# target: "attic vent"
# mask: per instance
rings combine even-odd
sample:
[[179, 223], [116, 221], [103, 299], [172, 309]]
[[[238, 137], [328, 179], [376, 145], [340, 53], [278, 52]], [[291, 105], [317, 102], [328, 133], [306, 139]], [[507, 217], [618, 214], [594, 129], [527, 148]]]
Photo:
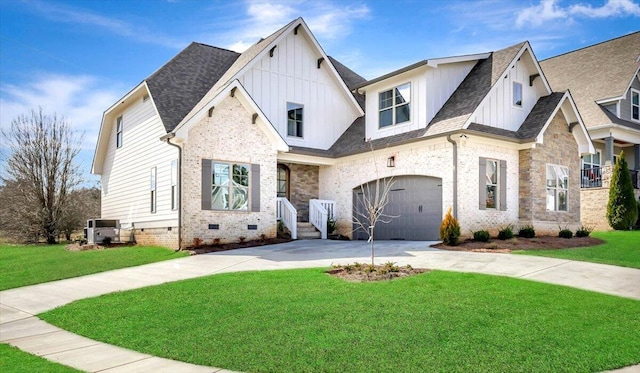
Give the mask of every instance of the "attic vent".
[[146, 93], [143, 97], [143, 102], [147, 102], [150, 98], [151, 97], [147, 94]]

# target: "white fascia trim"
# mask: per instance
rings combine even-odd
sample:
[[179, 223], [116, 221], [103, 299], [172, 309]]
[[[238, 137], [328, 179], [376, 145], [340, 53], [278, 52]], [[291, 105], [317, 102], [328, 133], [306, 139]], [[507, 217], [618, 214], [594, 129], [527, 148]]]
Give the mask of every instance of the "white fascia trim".
[[[575, 128], [573, 130], [573, 135], [578, 143], [579, 151], [580, 155], [587, 154], [592, 154], [596, 152], [587, 129], [578, 111], [574, 101], [569, 91], [565, 91], [563, 96], [541, 130], [536, 138], [537, 143], [543, 144], [544, 134], [553, 119], [557, 114], [558, 110], [562, 110], [565, 117], [568, 120], [563, 108], [564, 103], [568, 101], [574, 114], [577, 119], [580, 132], [582, 136], [577, 136], [576, 131], [579, 129]], [[578, 138], [582, 137], [582, 139]]]
[[[143, 88], [151, 98], [151, 94], [145, 81], [143, 81], [136, 86], [107, 109], [103, 113], [101, 121], [100, 128], [92, 162], [91, 174], [98, 175], [102, 174], [102, 167], [97, 167], [97, 163], [104, 161], [104, 152], [106, 151], [105, 147], [108, 146], [108, 138], [105, 145], [104, 141], [105, 127], [107, 116], [109, 115], [121, 105], [127, 103], [131, 98], [133, 96], [140, 92]], [[155, 102], [154, 107], [155, 109]]]
[[351, 93], [326, 54], [311, 31], [306, 24], [304, 20], [300, 17], [297, 22], [292, 23], [287, 30], [284, 31], [249, 62], [244, 65], [230, 80], [238, 79], [241, 76], [248, 70], [253, 67], [256, 62], [261, 60], [267, 53], [298, 26], [302, 26], [311, 41], [331, 71], [335, 80], [342, 88], [343, 92], [360, 115], [359, 116], [364, 115], [364, 112]]
[[600, 105], [604, 105], [612, 103], [616, 103], [620, 101], [621, 100], [625, 99], [625, 95], [622, 96], [614, 97], [598, 100], [595, 101], [595, 103]]
[[278, 154], [277, 158], [278, 162], [287, 162], [294, 163], [311, 165], [320, 166], [331, 166], [336, 164], [337, 160], [334, 158], [326, 158], [324, 157], [290, 153], [283, 152]]
[[266, 116], [238, 80], [234, 80], [190, 118], [186, 121], [176, 127], [173, 131], [176, 138], [185, 141], [188, 136], [188, 131], [208, 114], [209, 109], [216, 106], [230, 95], [232, 90], [235, 88], [234, 97], [238, 98], [243, 105], [250, 112], [258, 113], [257, 124], [262, 125], [266, 131], [268, 136], [272, 138], [275, 142], [275, 149], [279, 151], [289, 151], [289, 147]]
[[447, 57], [437, 58], [427, 60], [427, 65], [431, 67], [436, 68], [441, 64], [445, 64], [463, 62], [471, 61], [476, 60], [487, 59], [491, 55], [491, 51], [486, 53], [481, 53], [473, 54], [458, 56]]

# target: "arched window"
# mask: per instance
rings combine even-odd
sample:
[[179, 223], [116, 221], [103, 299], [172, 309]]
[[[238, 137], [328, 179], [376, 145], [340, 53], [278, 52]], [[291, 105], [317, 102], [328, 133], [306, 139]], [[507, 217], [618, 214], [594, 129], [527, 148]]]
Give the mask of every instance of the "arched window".
[[278, 164], [277, 169], [277, 197], [283, 197], [288, 199], [290, 198], [289, 183], [289, 177], [290, 171], [288, 167], [282, 164]]

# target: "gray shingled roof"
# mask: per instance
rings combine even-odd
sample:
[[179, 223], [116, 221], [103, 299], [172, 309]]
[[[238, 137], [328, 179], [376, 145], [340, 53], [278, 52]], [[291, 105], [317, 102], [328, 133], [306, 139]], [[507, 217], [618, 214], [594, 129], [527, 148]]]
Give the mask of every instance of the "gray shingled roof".
[[640, 31], [548, 59], [540, 62], [545, 75], [554, 91], [563, 91], [569, 88], [584, 122], [587, 127], [613, 122], [606, 113], [595, 101], [621, 96], [625, 94], [631, 80], [637, 72], [640, 65], [638, 58], [640, 51]]
[[229, 68], [238, 57], [238, 53], [232, 51], [193, 42], [149, 77], [146, 81], [162, 121], [167, 132], [172, 131], [185, 116], [190, 111]]
[[354, 91], [356, 87], [365, 82], [366, 82], [366, 79], [356, 73], [332, 57], [328, 56], [329, 60], [335, 68], [339, 75], [342, 79], [349, 90], [352, 91], [352, 94], [362, 109], [364, 110], [365, 106], [365, 96]]

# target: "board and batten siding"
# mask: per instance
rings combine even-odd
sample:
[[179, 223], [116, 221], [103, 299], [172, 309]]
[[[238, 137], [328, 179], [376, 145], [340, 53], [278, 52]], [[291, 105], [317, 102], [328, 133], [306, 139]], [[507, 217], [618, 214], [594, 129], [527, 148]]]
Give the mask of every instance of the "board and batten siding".
[[[102, 219], [119, 219], [123, 228], [130, 228], [132, 223], [138, 228], [148, 228], [177, 226], [178, 210], [171, 210], [171, 162], [179, 157], [177, 149], [159, 140], [166, 132], [151, 100], [145, 102], [141, 99], [123, 109], [112, 117], [123, 116], [123, 140], [121, 148], [116, 148], [116, 126], [112, 127], [108, 148], [101, 177], [102, 188], [101, 215]], [[152, 214], [150, 204], [150, 176], [152, 167], [157, 167], [156, 196], [156, 212]]]
[[[624, 120], [633, 122], [637, 123], [639, 121], [631, 119], [631, 89], [629, 89], [626, 93], [625, 99], [620, 101], [620, 118]], [[631, 85], [631, 88], [636, 90], [636, 91], [640, 91], [640, 82], [637, 76], [635, 76]]]
[[[505, 74], [499, 78], [492, 90], [480, 105], [471, 119], [471, 122], [513, 131], [517, 131], [537, 102], [539, 98], [548, 94], [540, 77], [536, 78], [533, 83], [533, 87], [529, 85], [529, 76], [538, 73], [529, 54], [525, 52], [514, 66], [509, 68]], [[512, 91], [514, 82], [519, 82], [522, 86], [522, 107], [517, 107], [513, 105]]]
[[[289, 145], [322, 149], [328, 149], [359, 115], [346, 91], [339, 84], [338, 78], [334, 78], [327, 66], [328, 61], [324, 61], [318, 69], [317, 62], [321, 56], [312, 48], [311, 42], [304, 33], [289, 33], [277, 46], [273, 51], [273, 58], [268, 52], [250, 69], [239, 78], [240, 82]], [[303, 138], [287, 136], [287, 102], [303, 105]]]
[[[441, 65], [436, 68], [420, 68], [389, 78], [366, 89], [366, 111], [371, 114], [366, 117], [366, 137], [374, 139], [400, 134], [426, 127], [472, 69], [477, 61], [461, 62]], [[411, 83], [411, 112], [409, 121], [393, 125], [383, 128], [379, 128], [379, 94], [406, 83]]]

